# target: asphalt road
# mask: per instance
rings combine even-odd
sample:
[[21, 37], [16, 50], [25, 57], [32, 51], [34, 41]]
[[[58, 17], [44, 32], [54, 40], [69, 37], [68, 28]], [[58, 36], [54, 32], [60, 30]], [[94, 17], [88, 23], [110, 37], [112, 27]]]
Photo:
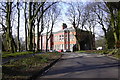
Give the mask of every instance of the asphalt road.
[[[54, 65], [45, 73], [41, 76], [38, 77], [37, 80], [46, 80], [44, 79], [52, 80], [52, 77], [54, 80], [58, 80], [60, 78], [70, 78], [68, 79], [72, 78], [116, 78], [118, 80], [118, 67], [120, 67], [120, 65], [119, 65], [117, 60], [107, 57], [103, 55], [94, 54], [80, 53], [64, 53], [64, 55], [61, 60]], [[111, 79], [109, 80], [113, 80], [115, 79]], [[57, 78], [58, 79], [55, 79], [53, 78]], [[94, 79], [89, 79], [92, 80]], [[108, 80], [110, 79], [105, 79]], [[75, 80], [77, 79], [73, 79]], [[99, 79], [95, 79], [97, 80]]]

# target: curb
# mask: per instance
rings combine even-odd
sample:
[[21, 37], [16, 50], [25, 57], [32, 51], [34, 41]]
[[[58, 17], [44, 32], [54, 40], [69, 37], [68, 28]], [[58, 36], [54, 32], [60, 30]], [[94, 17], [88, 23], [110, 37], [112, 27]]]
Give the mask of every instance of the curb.
[[[99, 54], [102, 55], [103, 55], [109, 58], [116, 60], [120, 60], [119, 58], [115, 58], [115, 57], [103, 54]], [[87, 52], [85, 53], [90, 54], [92, 53], [87, 53]], [[96, 54], [98, 53], [93, 53]], [[80, 53], [82, 53], [81, 51]], [[76, 53], [77, 53], [77, 52], [76, 51]], [[84, 52], [83, 51], [83, 53], [84, 53]]]
[[110, 56], [105, 55], [106, 57], [116, 60], [120, 60], [119, 58], [117, 58]]
[[51, 67], [58, 61], [61, 59], [62, 55], [61, 54], [60, 58], [59, 58], [55, 60], [45, 67], [43, 68], [38, 72], [34, 74], [30, 77], [26, 80], [34, 80], [39, 76], [40, 76], [47, 70]]
[[115, 58], [115, 57], [103, 54], [99, 54], [102, 55], [103, 55], [109, 58], [116, 60], [120, 60], [119, 58]]

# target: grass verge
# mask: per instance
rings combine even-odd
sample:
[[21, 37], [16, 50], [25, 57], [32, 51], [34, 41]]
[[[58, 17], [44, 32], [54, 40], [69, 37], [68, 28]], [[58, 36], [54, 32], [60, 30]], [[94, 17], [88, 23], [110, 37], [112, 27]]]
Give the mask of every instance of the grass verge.
[[2, 53], [2, 58], [13, 57], [24, 55], [31, 54], [35, 53], [30, 51], [26, 51], [24, 52], [18, 52], [12, 53], [6, 52], [2, 52], [3, 54]]
[[110, 49], [106, 50], [91, 50], [79, 51], [76, 52], [82, 52], [91, 53], [104, 54], [108, 56], [110, 56], [114, 57], [118, 59], [120, 59], [120, 49]]
[[61, 54], [59, 53], [45, 53], [43, 54], [38, 54], [31, 57], [25, 58], [19, 60], [14, 62], [12, 61], [11, 61], [8, 63], [2, 65], [2, 72], [3, 70], [2, 75], [2, 80], [25, 80], [27, 79], [34, 74], [39, 71], [41, 70], [39, 69], [41, 69], [48, 65], [53, 61], [59, 58], [60, 58]]
[[83, 50], [79, 50], [81, 51], [76, 51], [76, 53], [83, 52], [87, 52]]

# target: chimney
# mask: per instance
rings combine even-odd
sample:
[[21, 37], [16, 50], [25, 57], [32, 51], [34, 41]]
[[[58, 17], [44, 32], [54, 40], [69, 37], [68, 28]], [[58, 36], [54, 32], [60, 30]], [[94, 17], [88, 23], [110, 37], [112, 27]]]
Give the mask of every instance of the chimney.
[[62, 29], [68, 28], [66, 27], [68, 26], [64, 23], [63, 22]]

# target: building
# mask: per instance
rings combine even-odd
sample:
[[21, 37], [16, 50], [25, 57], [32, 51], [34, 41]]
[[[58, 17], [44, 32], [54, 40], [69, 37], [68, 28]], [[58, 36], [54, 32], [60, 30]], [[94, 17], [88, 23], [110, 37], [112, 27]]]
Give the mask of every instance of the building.
[[[78, 50], [77, 46], [77, 42], [76, 37], [75, 38], [76, 33], [73, 27], [67, 28], [67, 25], [64, 23], [63, 22], [62, 30], [61, 30], [57, 32], [53, 32], [51, 36], [51, 37], [48, 42], [48, 46], [47, 49], [50, 50], [58, 50], [56, 51], [61, 50], [67, 50], [74, 51]], [[80, 37], [78, 38], [82, 38], [79, 40], [81, 40], [80, 43], [81, 41], [80, 46], [81, 50], [89, 50], [94, 48], [95, 46], [94, 42], [95, 44], [95, 39], [94, 35], [92, 35], [89, 34], [90, 32], [78, 29], [80, 30]], [[43, 34], [41, 38], [40, 36], [40, 40], [42, 40], [42, 49], [45, 50], [46, 50], [46, 34]], [[92, 39], [90, 39], [91, 37], [92, 36]], [[40, 44], [41, 46], [41, 41]]]

